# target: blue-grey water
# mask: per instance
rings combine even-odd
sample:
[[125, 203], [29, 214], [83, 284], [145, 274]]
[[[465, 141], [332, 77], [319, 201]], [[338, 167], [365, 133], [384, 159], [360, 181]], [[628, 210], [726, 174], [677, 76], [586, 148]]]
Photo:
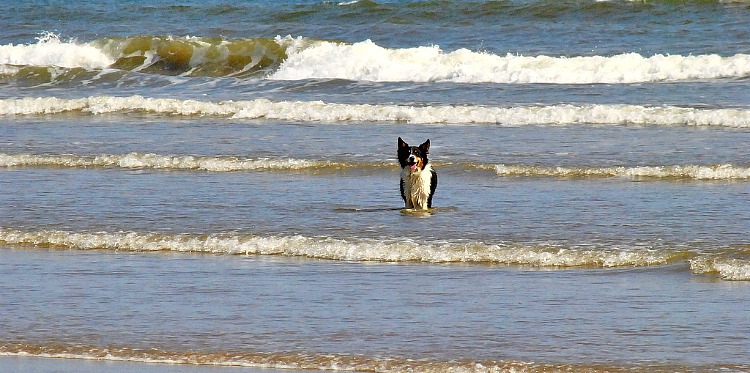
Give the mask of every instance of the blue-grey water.
[[[146, 0], [122, 2], [9, 1], [0, 17], [0, 352], [7, 357], [50, 357], [155, 363], [360, 371], [741, 371], [750, 369], [750, 121], [750, 6], [742, 1], [243, 1], [173, 2]], [[430, 159], [441, 177], [432, 212], [401, 211], [395, 155], [398, 136], [415, 145], [431, 139]]]

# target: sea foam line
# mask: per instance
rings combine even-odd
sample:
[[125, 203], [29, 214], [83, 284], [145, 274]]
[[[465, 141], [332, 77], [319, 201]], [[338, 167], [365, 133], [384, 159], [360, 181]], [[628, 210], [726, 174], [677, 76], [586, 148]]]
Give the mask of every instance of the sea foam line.
[[304, 38], [291, 39], [287, 37], [278, 41], [289, 43], [288, 57], [269, 78], [283, 80], [320, 79], [341, 79], [386, 82], [404, 81], [478, 83], [510, 83], [514, 84], [537, 83], [559, 84], [630, 83], [685, 80], [694, 79], [739, 78], [750, 76], [750, 55], [741, 54], [725, 57], [713, 54], [692, 56], [668, 55], [657, 54], [648, 58], [634, 52], [610, 56], [591, 56], [569, 57], [502, 55], [460, 49], [447, 53], [436, 46], [427, 46], [412, 48], [392, 49], [379, 46], [369, 40], [350, 44], [321, 41], [312, 42]]
[[403, 122], [407, 123], [456, 125], [469, 124], [494, 124], [508, 126], [531, 125], [573, 125], [578, 124], [611, 125], [717, 126], [743, 128], [750, 128], [750, 109], [701, 109], [671, 106], [611, 105], [575, 105], [565, 104], [546, 106], [497, 107], [470, 105], [421, 106], [329, 103], [318, 101], [274, 101], [263, 99], [244, 101], [222, 101], [218, 102], [162, 98], [97, 96], [87, 98], [66, 99], [52, 97], [0, 99], [0, 115], [34, 115], [79, 112], [94, 114], [121, 113], [139, 111], [164, 115], [207, 116], [228, 117], [238, 119], [264, 119], [303, 122]]
[[[25, 167], [109, 168], [172, 170], [194, 170], [214, 172], [255, 171], [294, 171], [298, 170], [317, 171], [333, 171], [353, 169], [394, 170], [397, 166], [395, 162], [327, 161], [286, 158], [272, 158], [266, 157], [253, 159], [225, 156], [163, 155], [149, 153], [140, 153], [132, 152], [125, 154], [106, 154], [86, 156], [67, 154], [59, 155], [37, 154], [16, 154], [0, 153], [0, 167], [10, 168]], [[668, 178], [706, 180], [741, 180], [750, 179], [750, 166], [746, 167], [728, 164], [712, 165], [626, 166], [598, 167], [556, 167], [533, 165], [490, 165], [466, 163], [443, 163], [436, 161], [436, 166], [446, 169], [457, 168], [464, 170], [494, 170], [500, 177], [526, 176], [531, 177], [582, 178], [606, 178], [610, 177], [631, 178], [650, 178], [659, 179]]]
[[553, 167], [518, 165], [495, 165], [494, 169], [499, 176], [529, 176], [538, 177], [542, 176], [553, 177], [617, 177], [640, 178], [674, 178], [704, 180], [733, 180], [750, 179], [750, 167], [735, 166], [730, 164], [723, 164], [719, 165], [682, 165], [660, 166], [648, 166], [626, 167], [622, 166], [604, 167]]
[[256, 352], [244, 350], [220, 351], [170, 350], [159, 348], [146, 348], [120, 345], [103, 347], [92, 345], [86, 341], [81, 343], [53, 344], [35, 344], [24, 342], [11, 342], [0, 344], [0, 356], [54, 358], [157, 364], [197, 365], [275, 369], [310, 370], [392, 373], [406, 372], [423, 373], [526, 373], [569, 372], [574, 371], [596, 373], [628, 372], [633, 373], [643, 372], [656, 373], [682, 371], [715, 371], [746, 372], [750, 366], [738, 364], [718, 364], [714, 366], [676, 365], [674, 363], [638, 365], [566, 364], [539, 363], [509, 360], [471, 360], [453, 359], [448, 361], [426, 358], [396, 358], [330, 353], [325, 354], [298, 352]]
[[528, 265], [544, 267], [580, 267], [584, 266], [609, 267], [661, 265], [683, 257], [686, 253], [645, 249], [625, 249], [608, 248], [594, 249], [560, 247], [548, 245], [531, 246], [510, 244], [487, 244], [479, 242], [458, 243], [450, 242], [419, 242], [408, 239], [377, 240], [373, 239], [339, 239], [327, 237], [285, 236], [160, 234], [154, 233], [116, 232], [98, 232], [90, 233], [53, 230], [28, 231], [0, 228], [0, 242], [10, 246], [28, 245], [66, 249], [89, 250], [113, 250], [147, 252], [164, 251], [243, 255], [269, 255], [296, 256], [330, 260], [396, 262], [454, 263], [490, 263]]
[[[408, 359], [384, 358], [350, 355], [297, 353], [291, 352], [258, 352], [236, 351], [228, 352], [168, 351], [163, 349], [109, 346], [105, 348], [92, 346], [80, 343], [73, 346], [61, 345], [37, 345], [26, 343], [0, 343], [0, 356], [33, 357], [112, 361], [157, 364], [174, 364], [245, 367], [267, 369], [318, 370], [362, 372], [416, 372], [433, 373], [450, 371], [458, 373], [527, 372], [543, 372], [549, 370], [549, 363], [538, 367], [533, 363], [510, 361], [444, 361], [424, 359]], [[598, 371], [581, 367], [584, 371], [593, 372]], [[560, 369], [572, 367], [567, 364]]]
[[631, 248], [580, 246], [505, 244], [488, 244], [481, 242], [420, 242], [409, 239], [368, 239], [362, 238], [340, 239], [328, 237], [236, 235], [230, 234], [214, 234], [208, 235], [119, 232], [76, 232], [56, 230], [24, 231], [0, 227], [0, 244], [15, 247], [29, 246], [73, 250], [102, 250], [142, 252], [157, 252], [161, 251], [240, 255], [270, 255], [304, 257], [329, 260], [372, 262], [474, 263], [480, 263], [558, 268], [597, 267], [638, 267], [662, 265], [688, 259], [692, 272], [697, 274], [716, 273], [724, 280], [750, 281], [750, 260], [731, 257], [736, 254], [743, 258], [747, 253], [741, 249], [728, 249], [724, 254], [710, 255], [699, 251], [637, 247]]
[[186, 155], [185, 156], [131, 153], [118, 155], [109, 155], [105, 154], [94, 156], [60, 155], [10, 154], [0, 153], [0, 167], [50, 166], [55, 167], [116, 167], [128, 169], [143, 168], [175, 170], [199, 170], [215, 172], [225, 172], [251, 170], [297, 170], [320, 169], [337, 169], [350, 167], [350, 165], [343, 163], [297, 159], [273, 158], [262, 158], [252, 159], [223, 156], [198, 156]]

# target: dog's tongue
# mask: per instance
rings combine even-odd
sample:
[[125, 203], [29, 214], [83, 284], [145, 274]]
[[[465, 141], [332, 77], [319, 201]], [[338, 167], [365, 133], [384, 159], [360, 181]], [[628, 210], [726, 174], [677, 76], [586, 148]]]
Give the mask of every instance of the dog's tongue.
[[410, 169], [413, 170], [415, 170], [417, 167], [417, 165], [415, 164], [411, 165], [410, 164]]

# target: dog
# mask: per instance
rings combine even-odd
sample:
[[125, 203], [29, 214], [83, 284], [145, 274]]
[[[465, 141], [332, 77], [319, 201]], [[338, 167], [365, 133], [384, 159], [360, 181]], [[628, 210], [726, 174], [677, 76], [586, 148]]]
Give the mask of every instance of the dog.
[[430, 143], [429, 139], [418, 147], [414, 146], [410, 146], [399, 137], [398, 140], [398, 159], [401, 167], [400, 182], [400, 187], [401, 195], [405, 203], [405, 208], [412, 209], [426, 210], [432, 208], [432, 201], [438, 182], [437, 172], [432, 167], [428, 158]]

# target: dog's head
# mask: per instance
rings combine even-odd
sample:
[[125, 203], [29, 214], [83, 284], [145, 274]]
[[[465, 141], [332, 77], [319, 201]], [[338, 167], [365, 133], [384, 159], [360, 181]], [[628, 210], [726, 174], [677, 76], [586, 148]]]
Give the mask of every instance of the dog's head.
[[419, 146], [410, 146], [399, 137], [398, 140], [398, 158], [401, 168], [408, 168], [410, 171], [423, 170], [427, 164], [430, 145], [430, 141], [429, 139]]

